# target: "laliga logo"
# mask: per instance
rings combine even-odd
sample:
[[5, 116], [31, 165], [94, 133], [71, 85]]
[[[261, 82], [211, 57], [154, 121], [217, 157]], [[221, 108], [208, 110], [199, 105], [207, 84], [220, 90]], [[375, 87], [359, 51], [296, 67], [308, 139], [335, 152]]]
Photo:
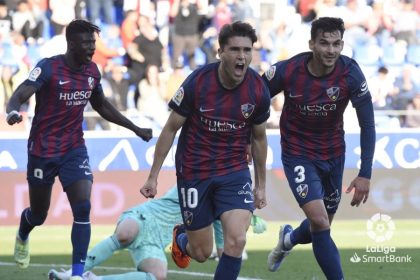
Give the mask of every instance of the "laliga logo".
[[395, 225], [390, 216], [383, 214], [378, 213], [374, 215], [367, 221], [367, 235], [373, 240], [378, 243], [380, 243], [391, 239], [393, 235], [395, 229]]

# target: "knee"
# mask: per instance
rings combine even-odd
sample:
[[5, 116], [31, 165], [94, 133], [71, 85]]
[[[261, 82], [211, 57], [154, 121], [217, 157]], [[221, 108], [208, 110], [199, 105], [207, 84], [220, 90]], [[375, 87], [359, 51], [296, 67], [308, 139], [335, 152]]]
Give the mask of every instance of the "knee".
[[30, 224], [34, 226], [38, 226], [42, 225], [45, 221], [47, 217], [47, 211], [43, 212], [33, 212], [29, 210], [30, 211], [23, 211], [22, 214], [22, 218], [26, 219]]
[[212, 252], [212, 249], [204, 248], [198, 248], [194, 250], [193, 251], [193, 257], [197, 262], [202, 263], [206, 261], [210, 256]]
[[235, 252], [234, 254], [236, 254], [236, 252], [240, 252], [244, 249], [246, 242], [246, 236], [235, 236], [237, 237], [230, 238], [226, 241], [225, 242], [224, 246], [227, 253], [231, 253]]
[[115, 233], [115, 236], [118, 241], [122, 247], [126, 247], [132, 243], [136, 236], [136, 235], [129, 231], [119, 231]]
[[310, 219], [311, 231], [317, 231], [326, 230], [330, 228], [330, 225], [329, 220], [327, 215], [319, 215], [321, 216], [317, 216]]
[[90, 211], [91, 207], [91, 204], [89, 200], [83, 200], [71, 205], [73, 216], [75, 221], [82, 222], [88, 222], [89, 220]]

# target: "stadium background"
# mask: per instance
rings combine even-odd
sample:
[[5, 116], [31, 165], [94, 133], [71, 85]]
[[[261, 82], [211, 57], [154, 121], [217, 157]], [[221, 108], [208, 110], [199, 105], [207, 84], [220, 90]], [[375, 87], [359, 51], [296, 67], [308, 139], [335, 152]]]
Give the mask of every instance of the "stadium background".
[[[92, 196], [92, 222], [100, 224], [114, 224], [122, 210], [146, 200], [139, 194], [139, 189], [145, 181], [151, 165], [156, 137], [148, 143], [142, 142], [127, 132], [125, 136], [116, 136], [110, 132], [89, 132], [85, 134], [90, 157], [90, 162], [94, 175], [94, 184]], [[398, 132], [378, 132], [370, 196], [368, 202], [360, 208], [349, 207], [351, 194], [343, 194], [343, 200], [336, 219], [369, 219], [374, 213], [384, 213], [400, 219], [417, 219], [420, 215], [420, 175], [418, 171], [420, 166], [420, 131], [400, 131]], [[2, 225], [17, 225], [22, 211], [28, 204], [26, 176], [26, 135], [22, 134], [18, 137], [16, 133], [8, 136], [5, 132], [0, 138], [0, 170], [2, 186], [2, 194], [0, 198], [0, 221]], [[292, 196], [283, 172], [280, 160], [280, 139], [277, 130], [269, 130], [269, 137], [267, 189], [268, 207], [256, 212], [264, 218], [271, 221], [298, 220], [303, 217]], [[72, 220], [71, 211], [66, 197], [57, 178], [47, 224], [70, 224]], [[358, 134], [347, 133], [347, 156], [343, 190], [347, 187], [358, 171], [360, 148]], [[163, 194], [167, 189], [176, 183], [174, 168], [174, 157], [176, 146], [173, 146], [164, 164], [159, 180], [159, 195]]]

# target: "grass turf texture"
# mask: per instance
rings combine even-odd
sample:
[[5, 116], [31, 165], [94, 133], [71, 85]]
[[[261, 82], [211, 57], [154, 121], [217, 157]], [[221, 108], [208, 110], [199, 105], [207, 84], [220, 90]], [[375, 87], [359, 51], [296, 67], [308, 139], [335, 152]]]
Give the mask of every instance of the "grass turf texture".
[[[366, 221], [362, 220], [352, 221], [335, 221], [332, 228], [333, 238], [340, 251], [342, 264], [346, 279], [420, 279], [420, 221], [406, 220], [394, 220], [396, 228], [392, 239], [383, 243], [376, 243], [366, 235]], [[20, 270], [13, 262], [13, 250], [15, 234], [17, 227], [1, 226], [0, 231], [0, 279], [22, 280], [31, 279], [47, 279], [47, 274], [50, 268], [68, 268], [71, 260], [70, 226], [43, 226], [35, 229], [31, 235], [30, 245], [31, 255], [31, 264], [28, 269]], [[244, 278], [263, 279], [324, 279], [323, 275], [315, 260], [310, 245], [298, 245], [286, 259], [279, 271], [273, 273], [268, 271], [266, 267], [266, 261], [268, 253], [277, 242], [280, 223], [276, 222], [269, 222], [267, 232], [259, 235], [248, 232], [247, 250], [249, 258], [243, 262], [240, 276]], [[193, 262], [188, 269], [182, 270], [177, 268], [167, 253], [169, 265], [168, 279], [182, 280], [195, 279], [211, 279], [217, 263], [213, 259], [201, 264]], [[134, 270], [132, 262], [127, 252], [123, 251], [115, 255], [93, 271], [100, 275], [115, 273], [122, 273]], [[385, 247], [395, 248], [395, 252], [389, 252], [387, 256], [410, 256], [411, 263], [372, 262], [387, 255], [382, 252], [372, 252], [372, 248], [377, 250]], [[104, 238], [112, 234], [114, 226], [93, 225], [92, 231], [91, 247]], [[356, 254], [363, 259], [358, 263], [354, 263], [349, 260]], [[299, 225], [295, 220], [289, 223], [293, 226]], [[363, 256], [370, 257], [370, 262], [364, 261]], [[366, 252], [368, 246], [369, 252]]]

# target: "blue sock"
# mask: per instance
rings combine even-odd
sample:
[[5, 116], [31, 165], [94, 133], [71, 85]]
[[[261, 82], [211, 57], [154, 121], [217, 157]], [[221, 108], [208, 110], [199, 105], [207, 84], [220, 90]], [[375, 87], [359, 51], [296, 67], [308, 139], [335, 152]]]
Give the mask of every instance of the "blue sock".
[[89, 200], [83, 200], [71, 205], [74, 219], [71, 235], [71, 239], [73, 248], [72, 259], [72, 275], [82, 276], [84, 270], [91, 233], [91, 228], [89, 216], [90, 212], [91, 205]]
[[293, 245], [300, 244], [307, 244], [312, 242], [312, 238], [310, 230], [310, 224], [308, 219], [304, 219], [306, 220], [303, 220], [299, 227], [293, 230], [293, 231], [290, 235], [290, 240]]
[[84, 270], [84, 265], [85, 265], [88, 247], [90, 240], [91, 231], [91, 227], [90, 223], [82, 223], [74, 222], [72, 229], [71, 238], [73, 247], [72, 268], [72, 275], [82, 275]]
[[185, 254], [188, 255], [186, 247], [188, 243], [188, 238], [186, 233], [180, 233], [177, 237], [176, 242], [181, 251]]
[[342, 270], [341, 265], [340, 256], [337, 248], [330, 235], [330, 229], [317, 232], [312, 232], [312, 245], [314, 254], [318, 263], [327, 279], [330, 280], [340, 280], [344, 279]]
[[30, 210], [30, 208], [27, 208], [22, 211], [21, 216], [19, 230], [19, 237], [20, 237], [22, 241], [26, 241], [28, 238], [29, 234], [35, 226], [31, 224], [30, 219], [31, 221], [32, 213]]
[[239, 258], [235, 257], [229, 256], [224, 253], [223, 253], [220, 259], [214, 276], [214, 280], [234, 280], [238, 278], [241, 267], [242, 259], [240, 256]]

